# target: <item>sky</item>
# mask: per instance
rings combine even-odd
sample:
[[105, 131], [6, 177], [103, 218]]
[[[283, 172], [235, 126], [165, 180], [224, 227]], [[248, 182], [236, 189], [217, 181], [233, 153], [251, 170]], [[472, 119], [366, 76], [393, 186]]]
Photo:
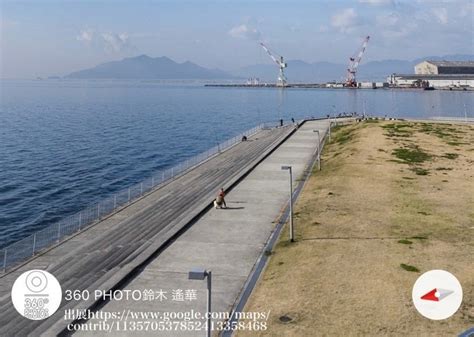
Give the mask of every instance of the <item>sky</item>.
[[152, 57], [167, 56], [178, 62], [191, 61], [205, 67], [230, 71], [249, 65], [272, 62], [259, 45], [263, 41], [277, 54], [282, 55], [288, 60], [298, 59], [308, 62], [326, 61], [344, 64], [358, 50], [365, 35], [371, 37], [363, 62], [388, 59], [410, 60], [427, 56], [440, 56], [450, 54], [474, 54], [474, 0], [289, 0], [285, 1], [255, 0], [188, 1], [98, 0], [29, 0], [0, 0], [0, 78], [29, 78], [64, 75], [105, 62], [145, 54]]

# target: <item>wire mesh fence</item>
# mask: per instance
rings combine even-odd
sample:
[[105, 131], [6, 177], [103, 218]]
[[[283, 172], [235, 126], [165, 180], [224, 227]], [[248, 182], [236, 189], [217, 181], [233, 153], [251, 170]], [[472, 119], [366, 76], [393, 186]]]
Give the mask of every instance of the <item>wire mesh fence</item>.
[[59, 221], [35, 233], [0, 250], [0, 264], [3, 274], [9, 269], [48, 248], [63, 241], [68, 237], [97, 222], [157, 188], [179, 176], [212, 157], [242, 141], [243, 136], [249, 137], [255, 134], [259, 131], [270, 127], [271, 123], [263, 123], [219, 144], [208, 150], [184, 161], [170, 168], [155, 173], [149, 178], [139, 183], [122, 190], [107, 198]]

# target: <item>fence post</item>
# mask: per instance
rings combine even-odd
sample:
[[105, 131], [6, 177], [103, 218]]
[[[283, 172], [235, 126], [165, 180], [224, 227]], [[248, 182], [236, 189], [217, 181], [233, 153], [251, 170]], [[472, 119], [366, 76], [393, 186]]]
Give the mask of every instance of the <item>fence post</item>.
[[58, 223], [58, 229], [57, 240], [58, 244], [60, 240], [60, 233], [61, 225], [60, 227], [61, 223]]
[[140, 183], [140, 195], [143, 195], [143, 183]]
[[98, 203], [97, 210], [98, 220], [100, 220], [100, 203]]
[[3, 266], [3, 270], [4, 274], [6, 272], [6, 268], [7, 254], [7, 248], [5, 248], [4, 251], [4, 257]]
[[152, 176], [152, 189], [154, 186], [154, 176]]
[[79, 214], [79, 232], [81, 230], [82, 216], [82, 210]]
[[128, 192], [128, 202], [130, 202], [131, 196], [131, 191], [129, 187]]
[[36, 243], [36, 232], [33, 237], [33, 244], [32, 255], [33, 257], [35, 253]]
[[165, 171], [163, 171], [162, 174], [162, 182], [166, 181], [165, 180]]
[[116, 200], [117, 202], [117, 196], [115, 193], [114, 198], [114, 210], [115, 210], [117, 206], [116, 207], [117, 203]]

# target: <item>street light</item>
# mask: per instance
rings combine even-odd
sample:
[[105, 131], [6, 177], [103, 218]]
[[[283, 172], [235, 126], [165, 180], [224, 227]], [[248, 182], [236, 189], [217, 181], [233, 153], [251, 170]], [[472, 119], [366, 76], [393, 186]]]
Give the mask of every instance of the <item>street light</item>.
[[321, 170], [321, 166], [320, 149], [320, 134], [319, 130], [313, 130], [313, 132], [317, 133], [318, 137], [318, 142], [317, 153], [318, 169], [319, 170]]
[[290, 241], [293, 242], [294, 242], [294, 238], [293, 219], [293, 201], [292, 175], [292, 166], [281, 166], [281, 170], [287, 170], [289, 171], [289, 175], [290, 199]]
[[212, 273], [210, 270], [208, 271], [202, 268], [194, 268], [189, 272], [188, 277], [188, 279], [193, 280], [204, 280], [207, 276], [207, 333], [207, 337], [211, 337], [211, 296], [212, 277]]
[[334, 105], [332, 105], [333, 111], [333, 121], [335, 124], [336, 125], [337, 125], [336, 118], [336, 106]]

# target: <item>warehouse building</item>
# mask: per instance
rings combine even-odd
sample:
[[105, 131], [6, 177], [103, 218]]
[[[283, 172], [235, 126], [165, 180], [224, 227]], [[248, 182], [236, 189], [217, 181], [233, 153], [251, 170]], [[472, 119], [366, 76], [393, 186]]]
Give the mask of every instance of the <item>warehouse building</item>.
[[427, 60], [422, 62], [415, 65], [415, 74], [422, 75], [441, 75], [464, 74], [474, 74], [474, 61], [431, 61]]
[[402, 74], [392, 74], [387, 79], [387, 81], [390, 85], [398, 87], [417, 87], [422, 88], [431, 87], [443, 89], [470, 89], [474, 88], [474, 75], [464, 74], [459, 75], [455, 74], [436, 75], [436, 74], [431, 75], [423, 74], [410, 74], [406, 75]]

